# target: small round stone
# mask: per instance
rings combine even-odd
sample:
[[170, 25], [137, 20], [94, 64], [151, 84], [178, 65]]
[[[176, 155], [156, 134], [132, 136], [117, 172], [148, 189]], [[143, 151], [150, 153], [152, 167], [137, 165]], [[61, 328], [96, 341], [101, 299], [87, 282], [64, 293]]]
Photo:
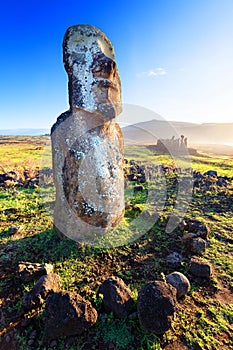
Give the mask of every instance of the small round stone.
[[185, 295], [189, 292], [190, 288], [190, 283], [186, 276], [179, 272], [177, 272], [175, 271], [167, 276], [166, 278], [166, 282], [173, 286], [177, 291], [177, 298], [179, 298]]

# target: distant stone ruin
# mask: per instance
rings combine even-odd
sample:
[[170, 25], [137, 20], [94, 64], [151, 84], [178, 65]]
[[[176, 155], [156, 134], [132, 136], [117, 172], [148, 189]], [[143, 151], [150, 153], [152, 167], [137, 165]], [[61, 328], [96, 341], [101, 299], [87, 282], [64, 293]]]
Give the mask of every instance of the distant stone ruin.
[[101, 233], [119, 224], [124, 215], [123, 134], [115, 119], [122, 109], [121, 100], [121, 83], [115, 60], [114, 50], [110, 41], [103, 32], [93, 26], [87, 25], [76, 25], [67, 29], [63, 43], [63, 62], [68, 75], [69, 101], [70, 109], [59, 116], [51, 131], [54, 179], [56, 190], [56, 202], [54, 218], [54, 227], [60, 232], [78, 241], [91, 241], [93, 232]]
[[188, 148], [188, 138], [181, 134], [180, 138], [176, 139], [173, 135], [171, 139], [159, 139], [157, 140], [157, 144], [154, 146], [149, 146], [150, 149], [166, 154], [171, 154], [169, 153], [180, 155], [189, 153], [191, 155], [196, 155], [197, 151], [196, 150], [192, 148]]

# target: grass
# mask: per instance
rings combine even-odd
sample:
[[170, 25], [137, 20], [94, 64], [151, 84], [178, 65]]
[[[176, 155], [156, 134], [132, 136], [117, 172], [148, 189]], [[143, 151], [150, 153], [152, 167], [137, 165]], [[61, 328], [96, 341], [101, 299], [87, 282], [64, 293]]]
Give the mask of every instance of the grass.
[[[87, 334], [69, 339], [57, 340], [56, 349], [134, 349], [141, 350], [163, 349], [171, 343], [176, 348], [177, 341], [192, 350], [205, 349], [230, 349], [233, 345], [232, 333], [233, 317], [232, 295], [233, 283], [233, 242], [232, 231], [233, 223], [232, 192], [233, 184], [226, 190], [219, 188], [206, 191], [196, 189], [189, 204], [184, 190], [180, 195], [180, 201], [184, 203], [186, 218], [199, 218], [210, 227], [209, 247], [201, 258], [213, 264], [214, 272], [212, 280], [204, 285], [192, 280], [190, 293], [177, 303], [177, 311], [170, 330], [160, 337], [152, 333], [147, 333], [141, 328], [138, 318], [120, 320], [111, 315], [104, 315], [102, 308], [102, 298], [97, 294], [100, 283], [109, 275], [116, 275], [122, 278], [131, 289], [135, 300], [141, 287], [149, 281], [157, 279], [162, 280], [164, 275], [172, 272], [166, 264], [166, 256], [173, 251], [183, 252], [180, 241], [182, 234], [178, 227], [168, 234], [165, 231], [169, 216], [173, 211], [177, 196], [174, 174], [168, 174], [162, 178], [158, 178], [155, 187], [155, 203], [160, 197], [160, 192], [165, 185], [166, 195], [164, 206], [158, 207], [160, 216], [156, 223], [144, 228], [144, 222], [136, 221], [140, 214], [140, 210], [151, 209], [151, 202], [147, 203], [146, 189], [138, 194], [133, 194], [133, 183], [127, 188], [126, 198], [135, 207], [126, 211], [125, 219], [118, 231], [118, 243], [127, 243], [116, 247], [93, 247], [83, 244], [78, 244], [68, 238], [60, 239], [53, 229], [52, 220], [44, 203], [51, 200], [50, 195], [52, 186], [48, 186], [48, 197], [41, 198], [40, 188], [31, 189], [17, 188], [18, 194], [14, 194], [15, 188], [0, 189], [0, 264], [1, 268], [0, 283], [0, 294], [3, 318], [0, 333], [3, 337], [14, 329], [15, 339], [19, 349], [27, 350], [33, 348], [27, 344], [34, 329], [38, 332], [34, 347], [39, 350], [50, 349], [42, 343], [43, 327], [42, 317], [43, 307], [26, 314], [21, 302], [22, 295], [31, 288], [34, 282], [23, 283], [17, 278], [16, 269], [20, 261], [27, 261], [52, 264], [62, 280], [62, 290], [75, 290], [95, 306], [100, 315], [96, 324]], [[10, 170], [26, 167], [33, 169], [41, 165], [40, 158], [47, 150], [47, 139], [42, 137], [34, 138], [11, 138], [2, 140], [0, 167]], [[232, 166], [232, 157], [207, 156], [199, 157], [191, 157], [192, 168], [204, 172], [211, 169], [217, 170], [219, 175], [233, 177]], [[129, 159], [152, 161], [156, 164], [171, 164], [175, 160], [163, 155], [153, 156], [146, 147], [133, 146], [126, 149], [126, 154]], [[23, 225], [23, 231], [10, 236], [9, 227]], [[188, 274], [189, 259], [186, 255], [185, 259], [179, 271]], [[30, 318], [30, 325], [25, 328], [20, 327], [20, 322], [26, 317]], [[191, 159], [184, 159], [182, 165], [187, 168]], [[114, 237], [108, 236], [107, 243], [111, 245]], [[47, 165], [49, 162], [49, 154], [45, 155]], [[132, 241], [131, 237], [138, 238]]]

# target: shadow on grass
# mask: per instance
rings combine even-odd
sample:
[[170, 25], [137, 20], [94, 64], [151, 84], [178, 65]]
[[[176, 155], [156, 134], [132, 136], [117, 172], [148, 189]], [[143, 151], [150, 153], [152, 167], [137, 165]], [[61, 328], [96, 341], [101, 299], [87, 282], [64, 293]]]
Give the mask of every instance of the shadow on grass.
[[[94, 254], [96, 250], [90, 248], [89, 250], [82, 245], [75, 242], [65, 237], [60, 238], [54, 229], [49, 229], [45, 231], [28, 237], [26, 237], [8, 242], [6, 244], [2, 244], [2, 257], [0, 258], [0, 262], [4, 263], [5, 260], [7, 260], [8, 253], [11, 261], [11, 266], [16, 265], [22, 261], [39, 262], [41, 263], [48, 262], [52, 263], [61, 262], [70, 257], [76, 258], [80, 258], [88, 253], [90, 254]], [[8, 231], [3, 231], [0, 238], [7, 238], [10, 236]]]

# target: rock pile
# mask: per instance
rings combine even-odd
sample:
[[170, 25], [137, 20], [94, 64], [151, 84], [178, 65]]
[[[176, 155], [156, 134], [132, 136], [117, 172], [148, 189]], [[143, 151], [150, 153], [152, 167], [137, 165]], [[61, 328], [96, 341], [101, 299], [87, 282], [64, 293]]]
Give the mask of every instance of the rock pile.
[[18, 169], [17, 169], [7, 172], [0, 174], [0, 187], [5, 189], [10, 188], [26, 188], [33, 189], [38, 187], [41, 181], [44, 185], [47, 182], [51, 183], [52, 181], [52, 169], [43, 169], [39, 170], [36, 168], [33, 169], [27, 170], [22, 171]]
[[[26, 310], [36, 309], [46, 302], [43, 316], [44, 326], [44, 334], [43, 338], [44, 342], [48, 342], [53, 339], [57, 339], [63, 336], [79, 335], [89, 329], [97, 320], [97, 312], [90, 302], [85, 300], [77, 292], [61, 291], [61, 279], [57, 274], [52, 272], [54, 267], [50, 264], [41, 264], [26, 262], [19, 264], [18, 275], [24, 282], [29, 282], [36, 279], [41, 276], [30, 291], [24, 294], [22, 298], [22, 304]], [[32, 340], [30, 345], [33, 345]]]
[[39, 171], [37, 170], [38, 171], [33, 171], [31, 175], [29, 172], [25, 171], [23, 173], [14, 171], [10, 171], [5, 173], [0, 174], [0, 187], [5, 188], [15, 188], [19, 187], [30, 188], [32, 189], [38, 186], [39, 182]]
[[225, 187], [225, 188], [229, 186], [232, 180], [233, 179], [226, 176], [219, 176], [215, 170], [210, 170], [202, 174], [202, 173], [198, 171], [194, 171], [193, 174], [193, 184], [194, 188], [204, 191], [214, 188], [217, 189], [218, 187], [222, 188]]
[[[79, 335], [85, 332], [96, 323], [98, 316], [97, 312], [90, 302], [86, 300], [75, 291], [61, 291], [61, 278], [55, 273], [53, 273], [53, 266], [49, 264], [40, 264], [25, 262], [20, 264], [18, 271], [18, 276], [25, 282], [29, 282], [36, 279], [42, 274], [31, 290], [23, 295], [22, 300], [22, 304], [27, 311], [38, 308], [45, 303], [45, 307], [42, 319], [44, 324], [44, 329], [43, 342], [48, 343], [64, 336], [74, 336]], [[170, 327], [175, 311], [176, 299], [186, 295], [190, 287], [189, 282], [186, 277], [178, 272], [175, 272], [167, 276], [166, 281], [152, 281], [143, 286], [139, 292], [137, 303], [133, 300], [131, 291], [120, 277], [110, 276], [103, 281], [98, 290], [97, 294], [102, 300], [102, 313], [113, 313], [117, 318], [134, 317], [138, 315], [141, 325], [146, 331], [153, 332], [157, 334], [164, 334]], [[34, 342], [30, 339], [31, 346]], [[134, 311], [137, 306], [137, 312]]]

